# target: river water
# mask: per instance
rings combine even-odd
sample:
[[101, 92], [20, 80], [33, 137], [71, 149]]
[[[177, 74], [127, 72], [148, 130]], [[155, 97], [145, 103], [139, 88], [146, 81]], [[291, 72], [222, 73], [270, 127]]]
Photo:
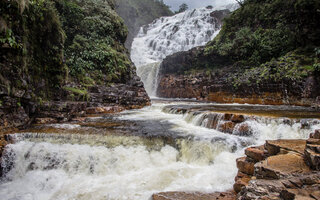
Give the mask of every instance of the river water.
[[[148, 200], [153, 193], [168, 191], [201, 191], [205, 192], [224, 191], [232, 188], [234, 178], [237, 172], [235, 159], [244, 154], [244, 148], [251, 145], [263, 144], [265, 139], [295, 138], [307, 138], [310, 132], [320, 127], [320, 121], [314, 118], [309, 119], [307, 113], [314, 117], [314, 111], [305, 108], [291, 107], [255, 106], [254, 110], [247, 105], [223, 105], [184, 101], [172, 101], [154, 100], [152, 106], [137, 110], [125, 111], [119, 114], [91, 117], [83, 121], [77, 121], [66, 124], [53, 124], [35, 126], [20, 133], [12, 134], [11, 137], [14, 143], [7, 146], [2, 161], [5, 174], [0, 183], [0, 195], [3, 200], [78, 200], [82, 199], [109, 200]], [[255, 118], [247, 119], [244, 123], [248, 123], [253, 130], [253, 134], [249, 136], [223, 133], [217, 130], [206, 128], [204, 115], [215, 113], [223, 113], [221, 107], [231, 110], [255, 112]], [[297, 115], [293, 118], [269, 116], [273, 113], [284, 113], [280, 110], [293, 110]], [[181, 107], [189, 109], [184, 114], [177, 112]], [[305, 119], [298, 119], [300, 115]], [[299, 111], [305, 114], [298, 115]], [[203, 112], [198, 112], [201, 107]]]

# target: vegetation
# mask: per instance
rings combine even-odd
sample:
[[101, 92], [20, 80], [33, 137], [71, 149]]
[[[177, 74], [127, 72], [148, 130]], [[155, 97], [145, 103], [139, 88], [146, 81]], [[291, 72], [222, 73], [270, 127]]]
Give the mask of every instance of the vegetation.
[[170, 16], [174, 14], [172, 12], [166, 4], [164, 4], [162, 0], [116, 0], [116, 8], [117, 12], [124, 20], [127, 27], [129, 31], [128, 38], [126, 42], [126, 47], [130, 50], [133, 39], [139, 31], [141, 26], [146, 25], [150, 23], [154, 20], [162, 16]]
[[[7, 1], [0, 1], [0, 55], [1, 59], [0, 66], [0, 93], [5, 90], [8, 95], [17, 95], [24, 94], [35, 99], [52, 99], [62, 95], [61, 89], [71, 92], [75, 96], [80, 95], [87, 99], [86, 88], [95, 84], [125, 83], [131, 75], [131, 64], [124, 45], [128, 32], [122, 19], [115, 13], [113, 0], [11, 0]], [[78, 90], [73, 90], [62, 85], [77, 85]]]
[[[320, 2], [316, 0], [299, 0], [295, 1], [291, 0], [287, 1], [279, 0], [243, 0], [239, 9], [232, 13], [230, 17], [226, 18], [222, 29], [217, 37], [205, 47], [204, 54], [206, 59], [211, 62], [211, 57], [223, 57], [233, 61], [234, 67], [241, 71], [233, 80], [237, 84], [252, 82], [258, 83], [264, 80], [270, 80], [277, 81], [289, 79], [292, 80], [298, 80], [317, 71], [319, 64], [319, 60], [315, 50], [319, 51], [320, 41], [320, 30], [317, 24], [320, 17]], [[213, 69], [217, 67], [209, 62], [196, 67], [202, 67]]]
[[67, 36], [65, 47], [65, 59], [66, 63], [69, 68], [71, 76], [77, 78], [78, 82], [84, 76], [88, 76], [95, 80], [99, 79], [101, 83], [120, 82], [125, 78], [123, 78], [128, 72], [131, 64], [126, 54], [126, 50], [122, 45], [126, 39], [127, 31], [122, 20], [118, 16], [113, 9], [113, 3], [106, 4], [104, 0], [87, 1], [73, 0], [55, 0], [56, 6], [60, 14], [63, 27]]
[[182, 3], [179, 7], [179, 10], [175, 13], [180, 13], [185, 11], [188, 10], [189, 7], [188, 6], [186, 3]]

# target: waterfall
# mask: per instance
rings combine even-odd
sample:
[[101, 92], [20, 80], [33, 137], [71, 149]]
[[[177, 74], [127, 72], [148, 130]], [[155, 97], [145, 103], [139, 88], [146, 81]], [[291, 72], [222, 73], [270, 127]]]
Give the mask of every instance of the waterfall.
[[151, 63], [141, 66], [137, 68], [137, 73], [140, 77], [144, 84], [144, 86], [147, 92], [150, 97], [156, 97], [156, 93], [158, 85], [158, 77], [160, 62], [154, 62], [156, 63]]
[[218, 34], [222, 24], [219, 20], [211, 16], [211, 13], [216, 9], [208, 8], [200, 8], [183, 12], [170, 17], [161, 17], [150, 24], [142, 27], [141, 28], [139, 33], [133, 42], [131, 52], [131, 58], [137, 67], [137, 73], [141, 78], [145, 85], [145, 87], [149, 96], [156, 96], [157, 82], [158, 74], [161, 61], [167, 56], [178, 52], [190, 50], [191, 48], [204, 45], [211, 40]]

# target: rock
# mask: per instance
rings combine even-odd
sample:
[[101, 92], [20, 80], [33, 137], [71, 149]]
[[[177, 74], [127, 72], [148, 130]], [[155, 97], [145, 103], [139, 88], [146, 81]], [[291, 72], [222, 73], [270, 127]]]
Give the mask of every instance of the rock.
[[190, 192], [162, 192], [164, 193], [160, 193], [154, 194], [152, 196], [152, 200], [219, 200], [235, 200], [236, 198], [236, 196], [234, 192], [224, 192], [210, 193]]
[[241, 191], [237, 196], [237, 199], [242, 200], [254, 200], [258, 199], [265, 200], [274, 199], [278, 199], [280, 200], [280, 192], [285, 188], [281, 182], [272, 180], [256, 179], [258, 180], [253, 180], [244, 188]]
[[246, 123], [242, 123], [237, 125], [236, 125], [234, 133], [241, 136], [250, 136], [254, 133], [253, 132], [250, 126]]
[[313, 151], [310, 149], [306, 148], [304, 152], [304, 157], [306, 162], [309, 167], [315, 170], [320, 170], [320, 153], [317, 153]]
[[35, 121], [36, 124], [43, 124], [56, 123], [59, 121], [53, 118], [36, 118]]
[[305, 142], [308, 144], [320, 145], [320, 139], [316, 139], [310, 138]]
[[315, 131], [315, 132], [310, 134], [310, 138], [316, 139], [320, 139], [320, 129], [316, 130]]
[[304, 140], [267, 140], [265, 146], [265, 147], [270, 155], [275, 155], [279, 153], [281, 149], [283, 149], [289, 151], [293, 151], [298, 153], [302, 155], [303, 154], [306, 143], [306, 141]]
[[238, 172], [237, 176], [235, 178], [235, 182], [233, 186], [234, 191], [237, 193], [239, 193], [243, 187], [247, 186], [250, 180], [251, 180], [251, 176], [248, 175], [241, 172]]
[[280, 197], [284, 200], [294, 200], [296, 195], [294, 193], [290, 192], [287, 190], [282, 190], [280, 194]]
[[320, 153], [320, 145], [316, 144], [308, 144], [307, 143], [306, 148], [311, 150], [316, 153]]
[[305, 173], [310, 172], [310, 168], [306, 165], [302, 155], [290, 153], [288, 154], [271, 156], [267, 158], [267, 159], [256, 164], [255, 163], [254, 170], [255, 168], [254, 174], [257, 178], [262, 179], [279, 179], [282, 177], [284, 177], [294, 173]]
[[220, 124], [218, 130], [225, 133], [230, 133], [230, 135], [233, 131], [235, 126], [235, 123], [233, 122], [225, 122], [222, 124]]
[[248, 161], [246, 158], [247, 157], [241, 157], [236, 160], [237, 166], [237, 167], [239, 170], [239, 171], [248, 175], [254, 175], [254, 167], [255, 163], [253, 162]]
[[232, 122], [237, 123], [241, 123], [245, 121], [245, 119], [243, 115], [240, 115], [234, 114], [231, 119]]
[[86, 113], [89, 114], [100, 114], [115, 113], [123, 111], [124, 109], [123, 107], [115, 106], [110, 106], [108, 107], [90, 107], [86, 108]]
[[267, 157], [267, 153], [264, 148], [264, 146], [261, 146], [257, 147], [252, 147], [248, 148], [245, 150], [245, 154], [256, 162], [262, 161], [263, 160]]

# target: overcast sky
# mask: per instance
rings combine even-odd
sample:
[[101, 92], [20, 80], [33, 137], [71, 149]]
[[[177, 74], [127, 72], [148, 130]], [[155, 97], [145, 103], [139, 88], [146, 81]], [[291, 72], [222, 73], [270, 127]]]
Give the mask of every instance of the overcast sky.
[[173, 11], [174, 11], [178, 10], [179, 6], [183, 3], [185, 3], [189, 6], [190, 10], [192, 8], [204, 7], [210, 5], [214, 5], [212, 6], [219, 5], [233, 3], [236, 1], [234, 0], [164, 0], [165, 3], [170, 6]]

